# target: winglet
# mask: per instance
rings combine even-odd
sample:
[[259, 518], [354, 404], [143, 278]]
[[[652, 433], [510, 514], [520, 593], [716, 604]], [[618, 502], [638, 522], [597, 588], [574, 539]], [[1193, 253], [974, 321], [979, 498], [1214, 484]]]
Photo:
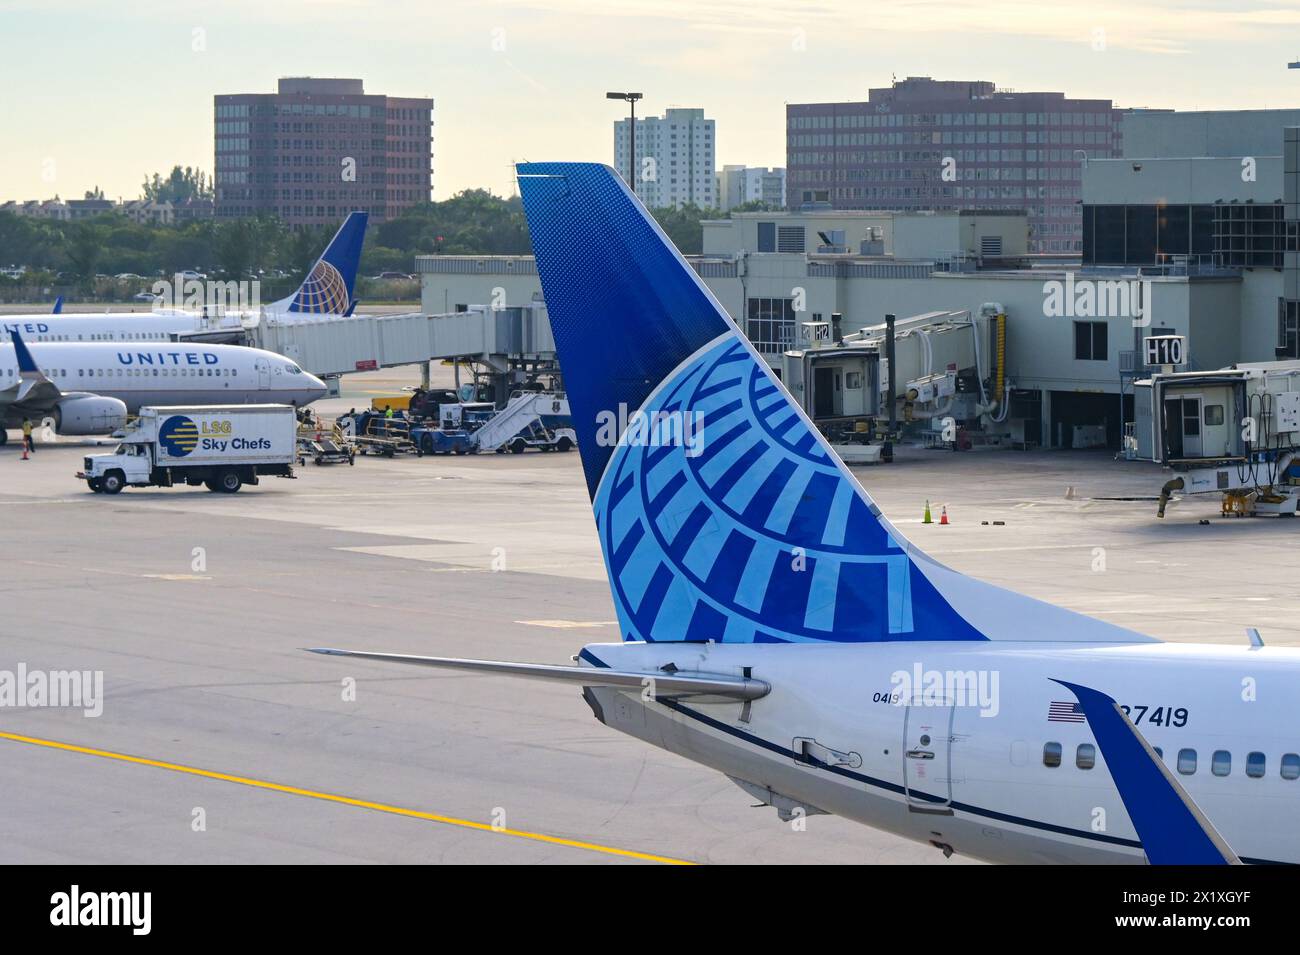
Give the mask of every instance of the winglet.
[[20, 374], [30, 374], [41, 375], [37, 365], [27, 346], [23, 341], [19, 333], [15, 330], [11, 330], [10, 334], [15, 351]]
[[1060, 680], [1053, 680], [1073, 692], [1082, 707], [1089, 726], [1096, 737], [1106, 764], [1141, 841], [1149, 863], [1157, 865], [1209, 865], [1240, 864], [1240, 860], [1112, 698], [1097, 690]]

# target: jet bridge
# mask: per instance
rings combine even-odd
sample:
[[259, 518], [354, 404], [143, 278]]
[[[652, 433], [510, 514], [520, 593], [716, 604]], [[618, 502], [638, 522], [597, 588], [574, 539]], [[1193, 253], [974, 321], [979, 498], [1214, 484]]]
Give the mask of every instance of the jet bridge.
[[470, 306], [466, 311], [429, 315], [417, 312], [394, 315], [307, 318], [299, 315], [293, 322], [282, 322], [266, 316], [244, 328], [244, 343], [284, 355], [325, 380], [335, 380], [346, 374], [446, 360], [477, 366], [493, 381], [495, 393], [503, 398], [538, 374], [558, 374], [553, 337], [543, 303], [512, 307]]

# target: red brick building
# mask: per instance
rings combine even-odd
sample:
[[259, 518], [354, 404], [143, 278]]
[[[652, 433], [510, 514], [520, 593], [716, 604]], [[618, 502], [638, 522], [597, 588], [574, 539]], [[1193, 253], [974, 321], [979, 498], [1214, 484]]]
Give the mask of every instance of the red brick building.
[[433, 99], [365, 94], [361, 79], [282, 78], [275, 94], [223, 94], [214, 97], [215, 168], [215, 216], [224, 219], [271, 212], [290, 225], [335, 225], [351, 210], [369, 211], [372, 224], [391, 219], [410, 206], [430, 200], [432, 183]]

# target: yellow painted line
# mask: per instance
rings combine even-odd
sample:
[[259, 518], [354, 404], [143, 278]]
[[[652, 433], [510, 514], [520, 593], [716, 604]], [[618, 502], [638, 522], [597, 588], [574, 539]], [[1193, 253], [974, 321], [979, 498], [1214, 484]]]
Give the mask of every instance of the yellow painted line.
[[599, 628], [618, 625], [619, 621], [575, 621], [563, 619], [542, 619], [540, 620], [519, 620], [514, 622], [519, 624], [554, 629], [574, 629]]
[[692, 865], [690, 861], [639, 852], [532, 832], [495, 827], [489, 824], [306, 789], [173, 763], [0, 731], [0, 739], [167, 770], [180, 773], [228, 782], [255, 788], [311, 798], [324, 801], [523, 839], [617, 856], [674, 865]]

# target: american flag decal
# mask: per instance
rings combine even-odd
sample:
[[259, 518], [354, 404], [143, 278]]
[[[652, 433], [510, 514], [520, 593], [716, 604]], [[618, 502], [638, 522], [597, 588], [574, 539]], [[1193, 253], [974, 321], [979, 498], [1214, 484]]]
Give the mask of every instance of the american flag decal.
[[1081, 706], [1077, 703], [1052, 701], [1049, 705], [1048, 721], [1082, 723], [1087, 722]]

